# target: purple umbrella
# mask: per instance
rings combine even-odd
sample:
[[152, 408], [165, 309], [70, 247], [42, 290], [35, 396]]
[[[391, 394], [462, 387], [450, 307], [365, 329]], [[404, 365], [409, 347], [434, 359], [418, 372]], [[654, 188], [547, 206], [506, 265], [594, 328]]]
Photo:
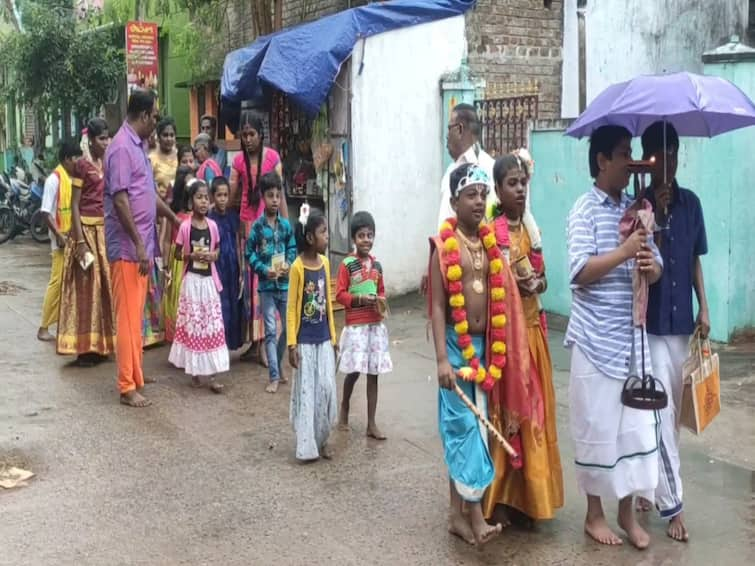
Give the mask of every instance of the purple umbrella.
[[634, 136], [641, 135], [648, 126], [657, 121], [664, 120], [673, 125], [680, 136], [712, 137], [725, 132], [749, 126], [755, 125], [755, 105], [737, 86], [720, 77], [681, 72], [672, 74], [639, 76], [629, 81], [610, 86], [599, 95], [567, 130], [566, 135], [578, 138], [588, 136], [596, 129], [605, 125], [625, 126]]

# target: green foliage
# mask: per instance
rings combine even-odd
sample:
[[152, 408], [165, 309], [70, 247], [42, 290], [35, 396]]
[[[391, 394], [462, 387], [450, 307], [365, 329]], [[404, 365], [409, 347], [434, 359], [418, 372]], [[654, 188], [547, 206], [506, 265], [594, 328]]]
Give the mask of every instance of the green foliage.
[[227, 0], [212, 0], [207, 3], [203, 12], [190, 16], [189, 24], [181, 25], [171, 25], [166, 29], [176, 53], [183, 57], [191, 82], [201, 82], [211, 79], [217, 80], [221, 72], [223, 60], [228, 47], [226, 40], [228, 34], [225, 17], [227, 6]]
[[115, 47], [116, 40], [114, 28], [89, 29], [90, 23], [77, 21], [73, 9], [73, 0], [27, 0], [23, 6], [24, 33], [13, 32], [0, 37], [0, 47], [10, 80], [0, 87], [4, 95], [14, 95], [20, 103], [31, 105], [49, 115], [61, 110], [71, 109], [80, 116], [88, 116], [103, 104], [115, 99], [117, 83], [126, 75], [122, 50]]

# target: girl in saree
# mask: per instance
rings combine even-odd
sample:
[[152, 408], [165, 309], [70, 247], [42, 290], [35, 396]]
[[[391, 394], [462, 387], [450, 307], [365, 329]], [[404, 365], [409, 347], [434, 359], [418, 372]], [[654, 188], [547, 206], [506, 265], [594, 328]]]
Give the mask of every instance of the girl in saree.
[[531, 413], [531, 418], [522, 419], [512, 443], [522, 457], [523, 466], [516, 468], [502, 451], [491, 450], [496, 470], [496, 479], [486, 495], [484, 510], [487, 517], [491, 516], [499, 503], [523, 515], [526, 523], [531, 524], [533, 520], [552, 519], [556, 508], [563, 507], [563, 480], [557, 438], [554, 392], [551, 361], [546, 335], [545, 317], [538, 297], [548, 289], [542, 250], [533, 246], [533, 242], [540, 242], [540, 234], [529, 234], [529, 226], [535, 224], [523, 221], [529, 180], [527, 165], [517, 156], [510, 154], [497, 159], [494, 168], [494, 176], [497, 200], [492, 216], [497, 243], [508, 260], [517, 284], [521, 302], [520, 312], [508, 314], [512, 320], [517, 316], [526, 327], [529, 361], [529, 377], [526, 396], [520, 405]]
[[57, 353], [64, 355], [77, 355], [77, 365], [91, 366], [105, 359], [113, 350], [115, 334], [109, 263], [107, 259], [104, 225], [104, 180], [102, 159], [110, 140], [107, 123], [102, 118], [93, 118], [88, 124], [86, 131], [87, 156], [77, 160], [72, 183], [71, 208], [71, 235], [65, 247], [57, 341]]
[[[149, 153], [149, 158], [152, 165], [156, 188], [159, 197], [166, 202], [170, 201], [172, 190], [173, 181], [178, 164], [178, 158], [176, 148], [176, 130], [175, 121], [170, 117], [165, 117], [159, 121], [156, 128], [157, 138], [157, 146]], [[161, 245], [161, 257], [157, 258], [149, 276], [142, 328], [142, 343], [145, 348], [162, 343], [165, 336], [163, 309], [161, 305], [164, 289], [164, 281], [160, 274], [169, 261], [166, 250]], [[158, 218], [158, 232], [161, 243], [164, 239], [166, 232], [171, 229], [166, 218]]]
[[[265, 205], [258, 187], [261, 176], [274, 171], [282, 178], [282, 166], [280, 156], [277, 151], [264, 145], [264, 125], [258, 115], [252, 110], [244, 109], [241, 114], [238, 134], [242, 143], [242, 152], [238, 153], [233, 162], [229, 181], [231, 207], [239, 209], [241, 235], [245, 243], [248, 238], [253, 224], [264, 213]], [[253, 342], [249, 349], [241, 356], [243, 360], [256, 355], [262, 366], [267, 366], [265, 350], [261, 345], [264, 338], [264, 326], [257, 289], [257, 278], [245, 257], [244, 274], [244, 307], [246, 318], [249, 322], [245, 333], [246, 342]], [[280, 207], [280, 215], [284, 218], [288, 218], [288, 211], [284, 192]]]
[[176, 148], [176, 127], [173, 118], [169, 117], [165, 117], [158, 122], [156, 129], [157, 133], [158, 145], [156, 149], [150, 152], [149, 157], [153, 169], [153, 173], [158, 194], [164, 201], [168, 202], [170, 198], [170, 191], [178, 165], [178, 158]]

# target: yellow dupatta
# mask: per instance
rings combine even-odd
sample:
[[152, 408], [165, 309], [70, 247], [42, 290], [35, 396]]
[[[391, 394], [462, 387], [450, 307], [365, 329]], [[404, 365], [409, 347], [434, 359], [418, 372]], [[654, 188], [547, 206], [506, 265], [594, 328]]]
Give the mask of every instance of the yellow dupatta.
[[58, 165], [53, 172], [58, 177], [59, 182], [56, 217], [56, 223], [61, 233], [68, 233], [71, 228], [72, 214], [71, 210], [72, 190], [72, 180], [62, 165]]

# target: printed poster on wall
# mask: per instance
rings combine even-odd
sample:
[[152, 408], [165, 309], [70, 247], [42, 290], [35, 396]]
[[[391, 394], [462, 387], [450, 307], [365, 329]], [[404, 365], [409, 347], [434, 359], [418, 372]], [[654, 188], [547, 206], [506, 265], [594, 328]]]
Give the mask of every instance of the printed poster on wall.
[[137, 21], [129, 21], [126, 26], [126, 58], [128, 95], [136, 88], [145, 88], [157, 92], [158, 80], [158, 28], [157, 23]]

